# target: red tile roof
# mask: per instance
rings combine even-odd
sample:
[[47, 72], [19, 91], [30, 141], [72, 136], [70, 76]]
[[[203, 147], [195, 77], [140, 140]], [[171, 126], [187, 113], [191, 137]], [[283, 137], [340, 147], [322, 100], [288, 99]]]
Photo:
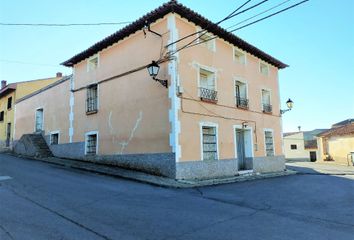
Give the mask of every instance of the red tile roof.
[[111, 35], [102, 40], [80, 53], [62, 63], [62, 65], [70, 67], [106, 48], [121, 40], [138, 31], [143, 29], [147, 22], [152, 23], [162, 18], [169, 13], [176, 13], [204, 29], [205, 29], [217, 36], [232, 44], [280, 69], [288, 67], [289, 66], [278, 60], [245, 41], [215, 24], [189, 8], [186, 7], [175, 0], [171, 0], [154, 10], [148, 13], [137, 20]]
[[320, 137], [327, 137], [336, 136], [347, 135], [354, 134], [354, 123], [351, 123], [343, 126], [330, 129], [318, 135]]

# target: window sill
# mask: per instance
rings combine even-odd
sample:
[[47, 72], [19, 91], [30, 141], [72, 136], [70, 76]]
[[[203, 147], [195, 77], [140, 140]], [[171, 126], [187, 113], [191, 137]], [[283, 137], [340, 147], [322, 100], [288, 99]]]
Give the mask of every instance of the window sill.
[[217, 104], [218, 100], [216, 98], [215, 100], [211, 99], [203, 98], [201, 96], [200, 100], [201, 98], [201, 101], [209, 103]]
[[265, 114], [272, 115], [272, 112], [268, 112], [263, 110], [264, 115]]
[[244, 110], [249, 110], [249, 107], [248, 107], [244, 106], [246, 107], [241, 106], [237, 106], [236, 104], [237, 109]]
[[95, 114], [99, 111], [98, 110], [94, 110], [92, 111], [86, 111], [86, 115], [90, 115]]

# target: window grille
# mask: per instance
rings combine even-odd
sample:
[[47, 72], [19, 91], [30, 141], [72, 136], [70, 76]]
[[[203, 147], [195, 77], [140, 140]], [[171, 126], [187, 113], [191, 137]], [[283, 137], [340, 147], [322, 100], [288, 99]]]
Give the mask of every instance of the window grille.
[[86, 112], [89, 113], [94, 113], [98, 111], [98, 97], [97, 84], [96, 84], [87, 88], [87, 92], [86, 107]]
[[96, 155], [97, 151], [97, 134], [90, 134], [92, 135], [87, 135], [87, 137], [86, 142], [87, 140], [86, 147], [86, 155]]
[[272, 131], [265, 131], [265, 142], [266, 152], [266, 156], [274, 156], [274, 148], [273, 139], [273, 135]]
[[216, 160], [217, 158], [217, 142], [216, 131], [216, 127], [211, 127], [203, 126], [202, 128], [202, 132], [203, 140], [202, 138], [203, 146], [203, 160]]

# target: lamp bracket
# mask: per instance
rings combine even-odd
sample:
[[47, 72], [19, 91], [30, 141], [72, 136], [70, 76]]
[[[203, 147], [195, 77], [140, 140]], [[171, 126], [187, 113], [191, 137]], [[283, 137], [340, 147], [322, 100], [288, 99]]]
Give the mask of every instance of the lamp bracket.
[[285, 110], [280, 110], [280, 114], [284, 114], [286, 112], [290, 111], [292, 109], [287, 109]]
[[168, 87], [168, 81], [166, 80], [162, 80], [155, 77], [153, 77], [154, 80], [158, 82], [166, 88]]

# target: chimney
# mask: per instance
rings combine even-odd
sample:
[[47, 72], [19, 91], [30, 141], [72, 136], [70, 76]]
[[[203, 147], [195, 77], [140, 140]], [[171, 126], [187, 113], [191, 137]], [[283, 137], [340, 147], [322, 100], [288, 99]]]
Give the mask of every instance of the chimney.
[[1, 83], [1, 89], [5, 88], [7, 84], [7, 81], [6, 80], [2, 80]]
[[61, 78], [62, 77], [62, 73], [61, 72], [57, 72], [56, 75], [57, 78]]
[[300, 133], [301, 131], [301, 126], [298, 126], [298, 129]]

